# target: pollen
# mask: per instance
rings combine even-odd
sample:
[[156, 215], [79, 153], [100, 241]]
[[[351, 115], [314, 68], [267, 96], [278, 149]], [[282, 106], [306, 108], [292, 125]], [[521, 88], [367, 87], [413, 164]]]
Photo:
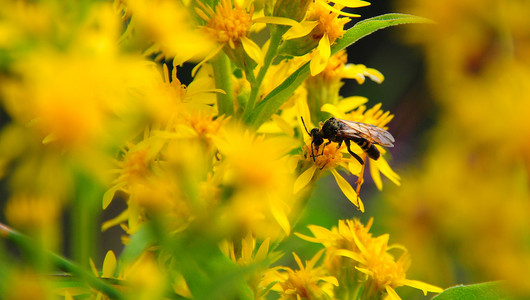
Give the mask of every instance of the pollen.
[[204, 112], [199, 113], [188, 117], [188, 121], [190, 125], [197, 134], [201, 137], [206, 137], [211, 134], [217, 134], [223, 125], [226, 123], [227, 119], [222, 116], [218, 118], [214, 118], [211, 114]]
[[125, 179], [130, 185], [137, 180], [146, 177], [150, 173], [149, 168], [148, 149], [139, 149], [141, 150], [131, 151], [127, 152], [121, 165], [121, 178]]
[[[326, 32], [329, 37], [331, 45], [338, 39], [342, 37], [345, 32], [344, 25], [352, 19], [345, 17], [339, 17], [338, 13], [329, 11], [326, 7], [317, 4], [313, 4], [308, 11], [308, 20], [314, 20], [318, 21], [317, 27], [313, 30], [312, 34], [314, 39], [319, 40]], [[335, 7], [339, 10], [342, 7]]]
[[216, 7], [214, 12], [211, 8], [203, 6], [202, 10], [197, 10], [197, 12], [201, 18], [208, 22], [204, 28], [220, 43], [228, 43], [232, 49], [238, 44], [240, 44], [240, 38], [248, 36], [249, 31], [252, 24], [252, 18], [254, 10], [252, 6], [249, 11], [237, 5], [233, 6], [230, 0], [222, 0]]
[[311, 148], [311, 144], [305, 145], [304, 150], [304, 155], [305, 159], [309, 161], [313, 161], [313, 154], [314, 153], [315, 164], [319, 169], [328, 168], [332, 169], [336, 167], [345, 160], [344, 159], [340, 150], [335, 143], [331, 143], [322, 149], [323, 145], [317, 149], [313, 148], [313, 152], [312, 152]]

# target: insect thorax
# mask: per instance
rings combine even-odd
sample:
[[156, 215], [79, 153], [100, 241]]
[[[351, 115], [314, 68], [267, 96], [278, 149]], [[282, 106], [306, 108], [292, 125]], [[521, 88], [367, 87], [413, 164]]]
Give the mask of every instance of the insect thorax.
[[323, 125], [321, 131], [324, 138], [332, 140], [335, 140], [335, 138], [339, 129], [341, 128], [342, 124], [336, 119], [332, 117], [333, 118], [328, 119]]

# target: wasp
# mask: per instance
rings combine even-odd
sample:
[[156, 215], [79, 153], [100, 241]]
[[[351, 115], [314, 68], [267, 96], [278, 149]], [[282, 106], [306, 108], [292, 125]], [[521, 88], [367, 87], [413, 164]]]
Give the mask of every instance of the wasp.
[[309, 132], [302, 117], [301, 119], [307, 133], [312, 138], [311, 149], [313, 161], [315, 161], [314, 147], [318, 152], [319, 147], [324, 143], [324, 139], [328, 140], [324, 146], [328, 145], [332, 142], [338, 143], [338, 148], [345, 142], [348, 152], [362, 164], [364, 164], [363, 159], [353, 152], [350, 147], [352, 141], [356, 143], [366, 154], [370, 159], [377, 160], [380, 156], [380, 152], [375, 146], [376, 144], [388, 147], [393, 147], [394, 138], [390, 133], [383, 129], [374, 125], [335, 118], [331, 117], [330, 119], [326, 120], [320, 129], [314, 128]]

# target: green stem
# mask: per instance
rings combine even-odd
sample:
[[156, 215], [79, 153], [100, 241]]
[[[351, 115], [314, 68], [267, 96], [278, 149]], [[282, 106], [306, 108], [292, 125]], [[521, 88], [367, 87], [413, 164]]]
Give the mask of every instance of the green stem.
[[71, 219], [72, 225], [73, 237], [71, 242], [72, 248], [72, 258], [75, 262], [84, 267], [88, 267], [90, 258], [96, 259], [97, 248], [98, 232], [96, 223], [99, 218], [101, 208], [100, 199], [102, 199], [102, 188], [87, 175], [81, 172], [77, 175], [78, 189], [77, 196], [73, 202]]
[[214, 59], [212, 64], [213, 66], [215, 82], [217, 88], [224, 90], [226, 94], [217, 93], [217, 100], [219, 115], [224, 115], [228, 116], [233, 115], [234, 111], [233, 102], [233, 95], [232, 76], [231, 63], [229, 59], [225, 53], [221, 51]]
[[102, 292], [112, 299], [124, 299], [123, 295], [110, 285], [106, 283], [72, 262], [65, 258], [51, 252], [39, 248], [33, 240], [26, 236], [12, 229], [5, 225], [0, 223], [0, 237], [13, 242], [23, 248], [29, 248], [38, 249], [42, 255], [50, 259], [51, 263], [60, 269], [73, 275], [78, 277], [95, 289]]
[[261, 87], [261, 84], [273, 60], [277, 53], [285, 29], [279, 27], [275, 27], [275, 28], [271, 29], [271, 35], [269, 47], [264, 60], [264, 65], [261, 67], [255, 82], [256, 83], [251, 85], [251, 91], [248, 102], [244, 110], [243, 119], [248, 123], [248, 118], [253, 110]]

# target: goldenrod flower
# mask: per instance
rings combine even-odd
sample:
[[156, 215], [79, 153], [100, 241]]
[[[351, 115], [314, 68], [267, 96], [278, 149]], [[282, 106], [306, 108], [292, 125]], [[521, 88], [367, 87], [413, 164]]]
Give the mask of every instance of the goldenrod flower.
[[222, 207], [221, 221], [232, 230], [247, 233], [252, 233], [258, 238], [270, 237], [275, 238], [289, 233], [291, 228], [289, 216], [297, 207], [297, 199], [292, 191], [292, 185], [294, 181], [290, 159], [288, 153], [299, 144], [295, 140], [285, 137], [266, 138], [265, 136], [257, 136], [241, 129], [228, 126], [220, 137], [215, 138], [221, 160], [217, 166], [214, 175], [217, 179], [217, 184], [226, 190], [227, 199], [221, 199]]
[[372, 68], [368, 68], [364, 65], [360, 64], [347, 64], [348, 59], [346, 50], [342, 50], [330, 57], [324, 69], [318, 76], [308, 77], [309, 81], [315, 80], [312, 78], [322, 78], [326, 85], [331, 85], [344, 79], [355, 79], [359, 84], [363, 84], [365, 81], [366, 76], [375, 82], [380, 83], [384, 80], [384, 76], [378, 71]]
[[311, 75], [314, 76], [323, 71], [331, 55], [331, 47], [345, 32], [344, 25], [352, 20], [348, 17], [358, 17], [359, 15], [350, 14], [340, 11], [345, 7], [355, 8], [369, 5], [369, 3], [364, 1], [345, 1], [335, 2], [334, 6], [330, 6], [327, 1], [318, 0], [312, 3], [308, 9], [305, 20], [300, 27], [294, 27], [285, 34], [284, 38], [290, 40], [284, 47], [287, 52], [293, 55], [303, 55], [314, 49], [310, 55], [310, 65]]
[[[315, 76], [309, 76], [305, 82], [305, 86], [308, 92], [308, 103], [314, 122], [321, 121], [320, 118], [328, 117], [329, 114], [321, 112], [321, 108], [326, 104], [338, 105], [340, 97], [340, 90], [344, 84], [344, 79], [355, 79], [359, 84], [363, 84], [367, 76], [379, 84], [384, 80], [384, 76], [377, 70], [361, 65], [347, 64], [348, 58], [345, 50], [342, 50], [330, 57], [323, 71]], [[349, 102], [349, 100], [344, 103], [345, 99], [341, 99], [341, 109], [354, 109]], [[349, 96], [348, 99], [356, 99]], [[359, 99], [362, 98], [358, 96], [355, 98]]]
[[[310, 237], [299, 234], [296, 235], [306, 240], [323, 244], [326, 248], [326, 265], [331, 275], [336, 275], [346, 287], [356, 283], [361, 280], [364, 286], [363, 293], [363, 298], [369, 298], [387, 295], [392, 299], [400, 299], [394, 289], [404, 285], [420, 289], [426, 294], [430, 292], [440, 293], [442, 289], [432, 285], [406, 278], [406, 272], [410, 265], [410, 259], [404, 247], [400, 245], [388, 245], [389, 234], [385, 234], [375, 238], [368, 232], [373, 220], [371, 219], [367, 225], [363, 226], [359, 221], [355, 220], [340, 220], [338, 227], [334, 227], [330, 230], [319, 226], [308, 226], [315, 237]], [[404, 253], [396, 260], [388, 250], [401, 249]], [[353, 260], [352, 265], [339, 258], [343, 257]], [[355, 273], [351, 268], [368, 276], [361, 276]]]
[[122, 37], [120, 41], [132, 43], [138, 40], [149, 43], [150, 47], [143, 54], [147, 56], [154, 54], [158, 54], [157, 59], [164, 57], [174, 57], [177, 66], [191, 59], [198, 60], [205, 57], [216, 46], [213, 42], [198, 31], [187, 8], [177, 2], [169, 0], [159, 0], [155, 1], [141, 0], [125, 0], [116, 2], [116, 9], [121, 11], [125, 21], [130, 21], [127, 25], [127, 30]]
[[298, 266], [299, 270], [294, 270], [288, 267], [278, 267], [274, 269], [266, 276], [267, 281], [278, 281], [271, 289], [281, 294], [280, 299], [334, 299], [333, 287], [340, 285], [335, 277], [328, 274], [322, 266], [317, 267], [316, 264], [323, 253], [323, 249], [313, 256], [312, 260], [306, 261], [305, 266], [300, 259], [297, 254], [293, 252], [294, 258]]
[[280, 258], [282, 254], [278, 252], [269, 252], [270, 248], [270, 238], [266, 238], [256, 250], [256, 239], [250, 234], [242, 239], [240, 244], [231, 241], [225, 240], [220, 244], [221, 251], [229, 258], [240, 266], [253, 266], [256, 270], [246, 276], [247, 282], [252, 289], [253, 290], [255, 299], [261, 299], [266, 296], [269, 291], [269, 283], [264, 279], [266, 276], [266, 272], [270, 272], [264, 263], [267, 262], [267, 265], [273, 263]]
[[245, 54], [253, 60], [256, 64], [261, 65], [263, 60], [260, 47], [253, 42], [249, 37], [250, 29], [253, 23], [252, 19], [254, 11], [254, 5], [250, 3], [248, 8], [244, 8], [240, 6], [239, 2], [232, 4], [232, 0], [221, 0], [214, 9], [199, 2], [200, 9], [195, 9], [198, 15], [208, 23], [203, 28], [219, 45], [204, 61], [214, 57], [222, 48], [237, 65], [244, 66], [250, 62], [245, 59]]
[[38, 196], [22, 195], [22, 194], [11, 197], [7, 203], [5, 210], [5, 215], [8, 221], [14, 226], [18, 228], [23, 228], [31, 230], [45, 229], [46, 227], [53, 226], [61, 212], [61, 201], [49, 196]]

